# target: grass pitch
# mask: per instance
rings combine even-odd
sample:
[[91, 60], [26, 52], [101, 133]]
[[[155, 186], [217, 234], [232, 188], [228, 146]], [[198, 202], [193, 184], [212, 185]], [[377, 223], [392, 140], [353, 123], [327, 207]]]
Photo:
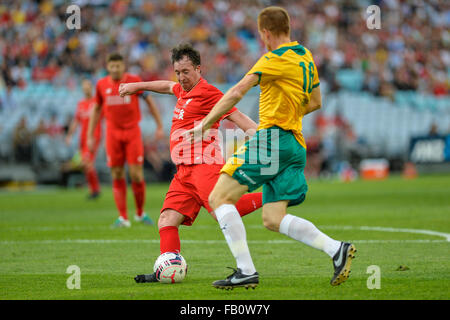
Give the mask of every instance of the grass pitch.
[[[329, 285], [333, 270], [331, 260], [323, 253], [281, 235], [264, 229], [261, 222], [261, 209], [244, 217], [249, 245], [255, 265], [260, 275], [260, 286], [255, 290], [236, 289], [232, 291], [217, 290], [211, 286], [212, 281], [223, 278], [230, 273], [226, 266], [235, 267], [234, 260], [215, 221], [203, 209], [193, 227], [180, 227], [182, 254], [188, 262], [189, 270], [184, 282], [171, 285], [157, 283], [137, 285], [132, 278], [137, 274], [151, 272], [155, 260], [159, 253], [159, 236], [156, 228], [137, 224], [130, 213], [131, 228], [114, 230], [109, 227], [117, 216], [110, 188], [104, 187], [100, 200], [90, 202], [85, 200], [86, 190], [71, 190], [45, 189], [28, 192], [0, 192], [0, 299], [187, 299], [191, 300], [202, 299], [265, 299], [286, 300], [309, 299], [450, 299], [450, 293], [450, 196], [450, 176], [423, 176], [415, 180], [404, 180], [395, 176], [385, 181], [344, 183], [316, 181], [309, 181], [309, 190], [306, 201], [302, 205], [289, 208], [289, 213], [300, 216], [311, 221], [323, 231], [335, 239], [353, 241], [358, 250], [349, 280], [336, 288]], [[169, 185], [147, 185], [146, 211], [156, 221], [167, 189]], [[81, 269], [81, 289], [70, 290], [66, 287], [67, 267], [75, 264]], [[381, 271], [381, 289], [368, 289], [367, 267], [377, 264]], [[130, 187], [128, 193], [129, 212], [134, 213], [134, 203]], [[399, 266], [407, 266], [409, 270], [397, 271]]]

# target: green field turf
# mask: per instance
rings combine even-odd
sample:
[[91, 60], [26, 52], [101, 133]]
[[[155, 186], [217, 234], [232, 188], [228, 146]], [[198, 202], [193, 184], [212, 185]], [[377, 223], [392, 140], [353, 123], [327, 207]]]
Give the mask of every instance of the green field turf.
[[[115, 230], [109, 227], [117, 216], [110, 187], [105, 187], [99, 201], [89, 202], [85, 200], [86, 190], [39, 189], [28, 192], [0, 192], [0, 299], [255, 299], [295, 300], [300, 299], [450, 299], [450, 244], [447, 240], [450, 232], [450, 176], [429, 176], [410, 181], [395, 177], [385, 181], [344, 183], [324, 181], [311, 181], [306, 201], [300, 206], [289, 208], [289, 213], [306, 218], [335, 239], [354, 241], [358, 250], [349, 280], [340, 286], [332, 288], [329, 283], [333, 270], [331, 260], [323, 253], [281, 235], [264, 229], [261, 223], [261, 210], [244, 217], [250, 249], [257, 269], [260, 274], [260, 286], [255, 290], [236, 289], [232, 291], [217, 290], [211, 286], [211, 282], [229, 275], [228, 266], [234, 267], [234, 260], [215, 221], [203, 209], [193, 227], [181, 227], [182, 253], [189, 265], [189, 272], [184, 282], [172, 285], [156, 283], [148, 284], [136, 284], [133, 279], [136, 274], [151, 272], [154, 261], [159, 254], [159, 237], [157, 228], [136, 224], [131, 216], [132, 228]], [[146, 210], [156, 221], [168, 185], [148, 185]], [[66, 286], [68, 265], [78, 265], [81, 270], [81, 290], [69, 290]], [[381, 269], [381, 288], [369, 290], [367, 286], [367, 267], [375, 264]], [[131, 213], [135, 210], [130, 187], [127, 200]], [[396, 271], [401, 264], [410, 268], [406, 271]], [[444, 233], [439, 235], [426, 230]]]

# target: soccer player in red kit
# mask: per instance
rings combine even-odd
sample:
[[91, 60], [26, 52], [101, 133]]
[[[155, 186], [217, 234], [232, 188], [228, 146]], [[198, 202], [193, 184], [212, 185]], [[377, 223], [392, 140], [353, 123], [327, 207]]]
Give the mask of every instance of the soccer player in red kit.
[[95, 102], [93, 95], [92, 81], [86, 79], [82, 81], [82, 88], [85, 98], [78, 103], [75, 115], [70, 125], [66, 139], [66, 144], [70, 145], [73, 135], [78, 127], [80, 125], [79, 151], [81, 156], [83, 170], [90, 190], [89, 199], [94, 199], [98, 197], [100, 193], [100, 186], [95, 166], [95, 161], [97, 150], [101, 140], [102, 130], [100, 122], [99, 122], [94, 131], [94, 147], [92, 151], [87, 147], [87, 134], [90, 115]]
[[94, 129], [103, 111], [106, 122], [106, 143], [107, 163], [111, 170], [113, 182], [113, 195], [120, 216], [114, 223], [113, 227], [129, 227], [130, 223], [128, 219], [126, 199], [127, 187], [125, 177], [125, 161], [128, 165], [132, 188], [135, 200], [136, 210], [135, 220], [150, 225], [154, 223], [149, 216], [145, 214], [143, 210], [145, 199], [145, 184], [143, 172], [143, 162], [144, 158], [143, 143], [139, 123], [141, 118], [138, 99], [141, 95], [146, 102], [151, 113], [157, 123], [156, 137], [160, 139], [164, 136], [160, 114], [149, 94], [141, 92], [124, 97], [119, 96], [119, 85], [123, 83], [141, 81], [140, 77], [125, 72], [125, 65], [123, 57], [119, 54], [115, 53], [109, 55], [107, 59], [107, 70], [109, 75], [97, 81], [95, 98], [96, 102], [90, 120], [88, 134], [88, 144], [90, 148], [94, 148]]
[[[172, 63], [179, 83], [171, 81], [157, 81], [121, 84], [119, 92], [123, 97], [143, 90], [147, 90], [165, 94], [174, 94], [178, 99], [173, 114], [170, 141], [171, 156], [173, 161], [177, 166], [177, 171], [171, 183], [164, 202], [158, 224], [160, 236], [160, 252], [180, 252], [180, 241], [178, 229], [181, 224], [189, 226], [194, 222], [202, 205], [215, 219], [215, 214], [209, 205], [208, 198], [220, 174], [220, 170], [224, 163], [219, 144], [212, 135], [210, 140], [206, 139], [202, 141], [200, 146], [192, 146], [190, 142], [183, 140], [183, 134], [187, 129], [192, 129], [196, 121], [200, 121], [223, 95], [221, 91], [211, 85], [201, 76], [200, 65], [200, 53], [186, 43], [177, 47], [172, 50]], [[243, 196], [236, 205], [242, 217], [262, 206], [262, 193], [250, 193]], [[255, 122], [234, 108], [223, 117], [233, 122], [240, 128], [246, 132], [252, 129], [256, 131], [257, 126]], [[135, 276], [135, 282], [156, 282], [155, 273]], [[219, 121], [212, 128], [219, 129]]]

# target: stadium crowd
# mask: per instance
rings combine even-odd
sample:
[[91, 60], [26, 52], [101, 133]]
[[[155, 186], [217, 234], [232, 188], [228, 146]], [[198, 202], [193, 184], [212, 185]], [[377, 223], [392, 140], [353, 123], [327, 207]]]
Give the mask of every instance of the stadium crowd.
[[[450, 4], [443, 0], [424, 1], [420, 0], [408, 1], [396, 0], [374, 1], [329, 0], [271, 1], [241, 0], [224, 1], [176, 0], [165, 1], [121, 0], [72, 1], [81, 7], [81, 30], [68, 30], [65, 23], [67, 3], [61, 0], [47, 1], [7, 0], [0, 3], [0, 62], [3, 81], [6, 86], [18, 85], [25, 86], [25, 74], [29, 73], [34, 81], [46, 80], [71, 87], [78, 84], [75, 75], [100, 77], [104, 71], [104, 58], [108, 53], [118, 50], [127, 57], [131, 72], [138, 73], [145, 80], [174, 78], [170, 61], [170, 48], [181, 42], [191, 42], [202, 53], [203, 71], [211, 83], [233, 83], [242, 77], [264, 50], [260, 42], [254, 17], [261, 8], [270, 4], [285, 6], [290, 13], [293, 27], [292, 37], [307, 47], [313, 52], [322, 82], [326, 82], [330, 91], [340, 89], [335, 75], [342, 69], [351, 69], [361, 72], [363, 76], [363, 89], [378, 95], [390, 96], [397, 90], [415, 90], [436, 95], [447, 95], [449, 87], [448, 76], [450, 61], [450, 54], [447, 49], [450, 43]], [[381, 7], [381, 29], [369, 30], [366, 25], [367, 14], [365, 9], [373, 3]]]
[[[78, 90], [81, 79], [87, 77], [95, 81], [105, 75], [105, 58], [110, 52], [120, 51], [127, 59], [129, 72], [140, 75], [144, 80], [171, 79], [176, 81], [171, 62], [171, 48], [182, 42], [191, 42], [202, 53], [202, 72], [209, 82], [217, 84], [231, 84], [239, 80], [265, 50], [259, 38], [255, 19], [260, 9], [268, 5], [280, 5], [287, 9], [291, 17], [292, 37], [311, 50], [319, 70], [322, 92], [338, 92], [344, 85], [343, 76], [347, 75], [346, 81], [353, 89], [365, 91], [374, 95], [393, 98], [413, 91], [430, 96], [448, 96], [449, 89], [450, 55], [448, 48], [450, 44], [450, 4], [443, 0], [384, 0], [380, 1], [328, 0], [273, 0], [170, 0], [166, 1], [120, 0], [79, 0], [70, 2], [81, 7], [81, 30], [69, 30], [66, 23], [69, 16], [66, 12], [68, 2], [61, 0], [22, 1], [5, 0], [0, 3], [0, 112], [5, 115], [22, 108], [12, 90], [30, 89], [36, 84], [51, 84], [53, 88], [66, 88], [66, 92]], [[350, 125], [338, 115], [327, 117], [318, 113], [314, 123], [314, 133], [308, 137], [310, 165], [306, 170], [309, 175], [316, 176], [336, 159], [354, 157], [357, 138]], [[0, 138], [11, 136], [15, 160], [29, 162], [35, 141], [62, 141], [69, 120], [65, 114], [57, 119], [53, 115], [32, 124], [28, 119], [20, 119], [9, 134], [6, 126], [0, 127]], [[160, 180], [170, 179], [173, 171], [165, 145], [154, 141], [151, 136], [144, 137], [146, 165], [154, 169]], [[367, 6], [377, 4], [381, 10], [381, 28], [370, 30], [367, 26]], [[71, 101], [74, 111], [77, 101]], [[66, 159], [67, 155], [63, 153], [60, 158]], [[58, 112], [59, 104], [52, 112]], [[8, 154], [0, 148], [0, 154]]]

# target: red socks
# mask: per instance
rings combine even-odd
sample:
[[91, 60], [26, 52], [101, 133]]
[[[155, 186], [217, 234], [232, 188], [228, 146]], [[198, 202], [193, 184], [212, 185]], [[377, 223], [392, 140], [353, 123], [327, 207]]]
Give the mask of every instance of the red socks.
[[126, 181], [125, 179], [113, 179], [113, 192], [115, 203], [120, 215], [123, 219], [128, 220], [127, 214], [126, 195], [127, 190]]
[[235, 206], [241, 217], [242, 217], [258, 209], [262, 206], [262, 193], [260, 192], [258, 193], [248, 193], [243, 195], [238, 201], [235, 205]]
[[88, 169], [85, 173], [86, 179], [88, 183], [89, 188], [91, 193], [98, 193], [100, 190], [100, 186], [96, 170], [94, 169]]
[[160, 250], [161, 254], [165, 253], [166, 252], [174, 252], [179, 253], [180, 251], [180, 240], [178, 230], [178, 228], [174, 226], [167, 226], [160, 229], [159, 228], [160, 238]]
[[142, 182], [132, 182], [132, 188], [134, 195], [137, 213], [138, 216], [141, 217], [143, 212], [143, 208], [145, 199], [145, 181], [140, 181]]
[[[126, 220], [128, 219], [127, 214], [127, 200], [126, 196], [127, 190], [126, 179], [113, 179], [113, 191], [115, 203], [121, 217]], [[132, 187], [134, 195], [137, 213], [138, 216], [141, 217], [143, 212], [143, 208], [145, 199], [145, 181], [140, 182], [132, 182]]]
[[[166, 252], [173, 252], [180, 253], [180, 240], [179, 236], [178, 227], [172, 226], [166, 226], [159, 229], [160, 239], [160, 253], [162, 254]], [[235, 206], [239, 213], [241, 217], [246, 215], [258, 209], [262, 206], [262, 193], [249, 193], [242, 196]]]

